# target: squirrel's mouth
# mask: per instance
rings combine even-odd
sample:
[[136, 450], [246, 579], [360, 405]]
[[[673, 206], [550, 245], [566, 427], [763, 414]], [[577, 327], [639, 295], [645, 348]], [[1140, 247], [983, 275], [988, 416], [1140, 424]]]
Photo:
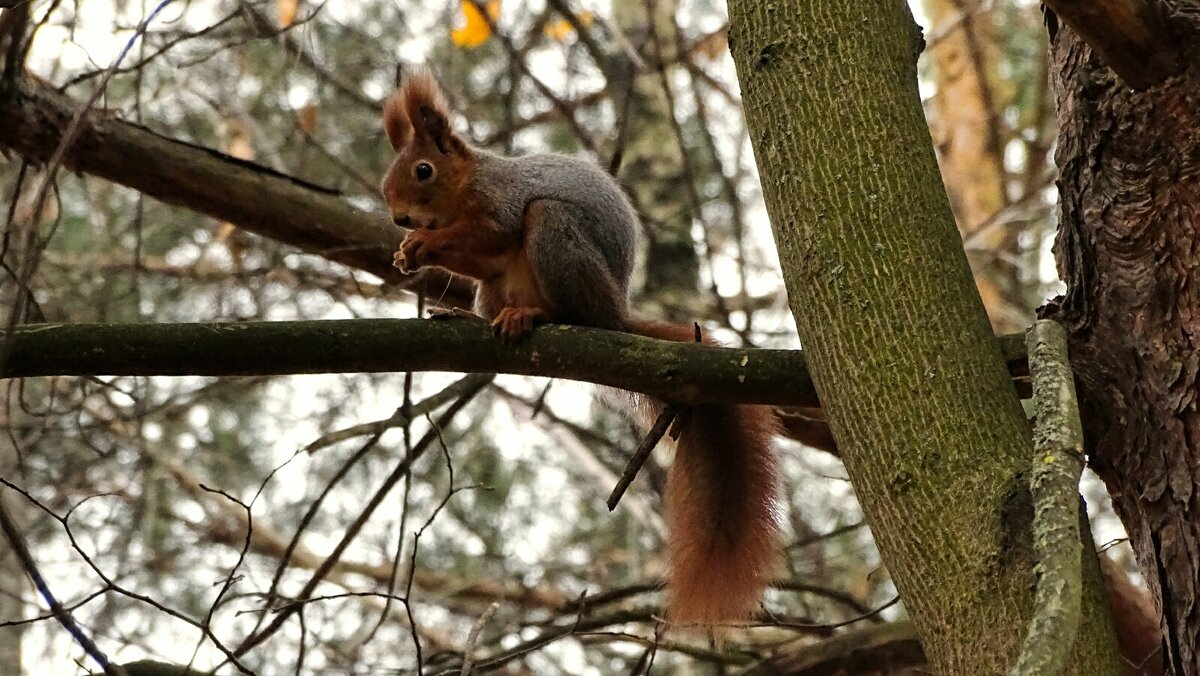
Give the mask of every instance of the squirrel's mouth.
[[393, 223], [398, 226], [403, 228], [412, 230], [419, 229], [427, 229], [432, 230], [436, 228], [437, 223], [437, 219], [435, 218], [423, 223], [407, 214], [401, 215], [393, 214], [392, 219]]

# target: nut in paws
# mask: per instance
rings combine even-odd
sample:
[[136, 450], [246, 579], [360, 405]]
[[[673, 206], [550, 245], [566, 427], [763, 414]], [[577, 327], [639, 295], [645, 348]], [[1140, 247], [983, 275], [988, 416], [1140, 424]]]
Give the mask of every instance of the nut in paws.
[[431, 264], [436, 260], [437, 256], [429, 236], [430, 230], [414, 230], [409, 233], [400, 244], [399, 250], [395, 253], [393, 264], [402, 271], [408, 273], [415, 272], [421, 268]]

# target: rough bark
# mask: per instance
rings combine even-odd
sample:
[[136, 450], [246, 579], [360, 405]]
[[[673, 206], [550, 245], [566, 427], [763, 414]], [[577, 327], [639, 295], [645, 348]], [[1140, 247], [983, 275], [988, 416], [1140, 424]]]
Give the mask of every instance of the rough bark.
[[[800, 640], [775, 649], [769, 657], [743, 672], [740, 676], [823, 676], [829, 674], [853, 674], [857, 676], [888, 676], [929, 675], [930, 671], [915, 628], [910, 622], [903, 621], [852, 630], [816, 643]], [[1126, 663], [1125, 676], [1161, 676], [1164, 672], [1157, 641], [1145, 639], [1155, 634], [1154, 611], [1143, 591], [1132, 584], [1124, 570], [1104, 554], [1094, 558], [1083, 558], [1084, 573], [1090, 575], [1099, 573], [1108, 591], [1108, 600], [1122, 655]], [[1095, 547], [1087, 532], [1086, 518], [1080, 518], [1084, 530], [1081, 544], [1087, 551]], [[1099, 559], [1099, 572], [1090, 562]]]
[[[1144, 92], [1133, 91], [1089, 48], [1079, 34], [1050, 15], [1051, 55], [1060, 130], [1056, 158], [1060, 171], [1060, 229], [1055, 247], [1060, 273], [1068, 288], [1060, 307], [1049, 309], [1070, 331], [1072, 360], [1080, 383], [1081, 407], [1090, 462], [1108, 486], [1115, 509], [1125, 525], [1145, 579], [1163, 614], [1161, 629], [1166, 656], [1178, 674], [1200, 674], [1200, 519], [1200, 467], [1196, 460], [1200, 444], [1197, 375], [1200, 370], [1200, 236], [1200, 137], [1196, 112], [1200, 103], [1200, 73], [1195, 68]], [[1195, 62], [1196, 41], [1192, 39], [1187, 58]]]
[[[731, 44], [789, 297], [811, 371], [847, 469], [882, 554], [939, 674], [1002, 674], [1015, 657], [1031, 613], [1033, 575], [1028, 494], [1021, 475], [1030, 468], [1031, 438], [971, 276], [938, 173], [916, 88], [916, 61], [921, 39], [904, 2], [863, 3], [853, 0], [789, 3], [743, 0], [730, 4]], [[1082, 626], [1070, 657], [1072, 674], [1116, 674], [1120, 667], [1097, 575], [1086, 578], [1083, 614], [1093, 620]]]
[[1166, 9], [1161, 0], [1046, 0], [1045, 5], [1072, 27], [1101, 57], [1106, 65], [1121, 77], [1128, 86], [1141, 90], [1153, 86], [1178, 73], [1188, 58], [1181, 52], [1180, 39], [1171, 30]]
[[[79, 136], [63, 160], [68, 169], [88, 173], [134, 189], [150, 197], [225, 221], [244, 229], [373, 274], [391, 283], [425, 287], [449, 304], [470, 305], [471, 286], [463, 281], [448, 286], [446, 275], [405, 276], [392, 266], [392, 254], [403, 234], [383, 213], [357, 208], [338, 193], [262, 166], [203, 147], [172, 139], [98, 110], [85, 114]], [[67, 125], [80, 104], [42, 84], [18, 79], [0, 84], [0, 148], [10, 149], [36, 164], [49, 160]]]

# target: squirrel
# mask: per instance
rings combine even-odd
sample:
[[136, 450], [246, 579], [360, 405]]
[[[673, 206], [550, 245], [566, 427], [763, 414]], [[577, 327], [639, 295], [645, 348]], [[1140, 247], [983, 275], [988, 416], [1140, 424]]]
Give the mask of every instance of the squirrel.
[[[628, 296], [639, 226], [638, 216], [616, 181], [592, 161], [559, 154], [504, 157], [472, 146], [451, 128], [447, 101], [433, 76], [424, 68], [410, 73], [383, 106], [384, 130], [396, 154], [380, 186], [394, 223], [409, 230], [395, 255], [395, 266], [408, 273], [430, 265], [476, 280], [475, 309], [506, 340], [519, 340], [541, 322], [555, 322], [621, 331], [677, 342], [694, 341], [693, 328], [637, 319], [630, 312]], [[713, 629], [753, 618], [779, 553], [779, 471], [771, 444], [778, 423], [770, 408], [749, 405], [697, 405], [683, 419], [665, 493], [667, 527], [666, 618], [674, 624]], [[653, 420], [666, 404], [634, 394], [637, 411]]]

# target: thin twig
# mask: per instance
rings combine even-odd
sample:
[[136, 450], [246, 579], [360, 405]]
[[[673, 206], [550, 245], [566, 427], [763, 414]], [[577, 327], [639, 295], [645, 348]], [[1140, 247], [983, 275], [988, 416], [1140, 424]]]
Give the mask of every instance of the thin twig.
[[[310, 595], [337, 563], [344, 552], [398, 481], [408, 473], [412, 465], [437, 438], [436, 429], [445, 425], [482, 390], [486, 383], [481, 383], [476, 387], [466, 392], [443, 413], [434, 429], [424, 435], [414, 447], [413, 452], [400, 461], [392, 472], [382, 483], [330, 554], [313, 574], [298, 596], [302, 598]], [[287, 620], [300, 606], [282, 610], [266, 628], [247, 637], [233, 652], [239, 657], [263, 642], [282, 627]]]
[[482, 380], [491, 380], [488, 376], [468, 375], [418, 403], [401, 405], [389, 418], [356, 425], [324, 434], [304, 447], [303, 451], [310, 454], [342, 441], [358, 437], [380, 434], [394, 428], [407, 426], [418, 417], [436, 409], [458, 397], [465, 391], [475, 386]]
[[461, 491], [478, 488], [478, 486], [455, 487], [453, 463], [448, 447], [442, 435], [442, 425], [434, 422], [426, 413], [426, 418], [431, 426], [431, 432], [435, 435], [443, 454], [448, 473], [448, 489], [445, 495], [424, 523], [414, 535], [410, 558], [404, 605], [412, 638], [415, 646], [418, 676], [424, 674], [424, 666], [422, 656], [422, 646], [418, 633], [418, 625], [412, 610], [412, 586], [416, 576], [417, 558], [421, 538], [453, 497]]
[[227, 661], [235, 666], [241, 673], [248, 674], [254, 673], [248, 668], [212, 633], [211, 628], [179, 611], [167, 606], [151, 597], [124, 588], [117, 584], [103, 571], [80, 545], [73, 531], [70, 527], [69, 520], [74, 510], [88, 500], [85, 500], [77, 504], [63, 516], [56, 513], [23, 488], [0, 476], [0, 484], [18, 493], [45, 514], [59, 523], [67, 537], [72, 548], [92, 571], [108, 588], [122, 595], [148, 605], [201, 631], [217, 649], [225, 655]]
[[540, 93], [548, 100], [575, 134], [582, 145], [589, 151], [595, 154], [596, 146], [594, 141], [576, 118], [568, 103], [558, 96], [539, 78], [535, 75], [530, 67], [520, 56], [519, 51], [510, 38], [504, 33], [498, 30], [498, 26], [483, 4], [480, 0], [468, 0], [486, 23], [492, 34], [496, 37], [515, 64]]
[[82, 630], [71, 615], [55, 597], [41, 573], [19, 530], [2, 503], [0, 503], [0, 529], [2, 529], [11, 549], [20, 561], [26, 573], [45, 600], [54, 616], [59, 622], [93, 660], [110, 676], [116, 676], [121, 673], [110, 662], [105, 654]]
[[[322, 489], [321, 493], [311, 502], [281, 556], [265, 597], [267, 607], [271, 606], [277, 597], [277, 589], [296, 549], [299, 547], [302, 535], [315, 518], [326, 497], [331, 493], [333, 489], [377, 444], [383, 432], [378, 432], [365, 442], [348, 460], [343, 463]], [[258, 632], [259, 624], [251, 630], [251, 636]]]
[[485, 610], [473, 625], [469, 633], [466, 645], [464, 648], [464, 661], [460, 672], [460, 676], [469, 676], [473, 671], [475, 663], [475, 658], [474, 654], [479, 637], [484, 627], [492, 619], [499, 607], [498, 603], [492, 602]]
[[900, 601], [900, 596], [897, 595], [891, 600], [867, 612], [846, 620], [834, 623], [812, 623], [790, 622], [785, 621], [773, 623], [768, 623], [764, 626], [776, 626], [785, 628], [800, 629], [821, 629], [830, 630], [839, 628], [873, 618]]
[[662, 438], [671, 424], [679, 413], [679, 407], [667, 404], [652, 427], [640, 444], [631, 458], [618, 482], [612, 491], [607, 501], [608, 511], [613, 511], [656, 445]]

